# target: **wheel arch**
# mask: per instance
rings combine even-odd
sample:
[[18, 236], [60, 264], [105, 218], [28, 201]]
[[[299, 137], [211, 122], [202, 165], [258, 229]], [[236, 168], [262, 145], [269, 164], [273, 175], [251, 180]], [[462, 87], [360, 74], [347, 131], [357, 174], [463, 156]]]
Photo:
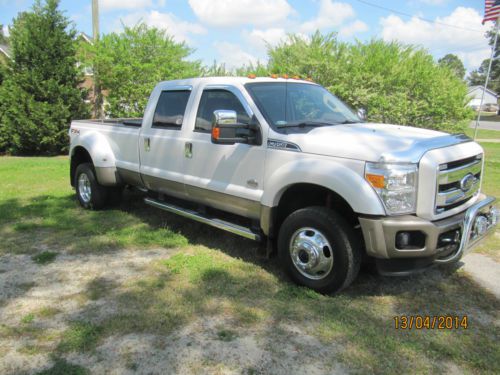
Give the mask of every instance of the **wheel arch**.
[[337, 161], [331, 161], [318, 163], [318, 160], [312, 159], [287, 163], [273, 173], [266, 181], [267, 189], [263, 192], [262, 205], [266, 208], [262, 212], [267, 212], [272, 218], [262, 220], [264, 233], [276, 234], [282, 222], [293, 210], [315, 205], [331, 207], [347, 217], [350, 222], [355, 223], [359, 214], [380, 215], [385, 215], [385, 211], [376, 193], [364, 179], [358, 171], [343, 165]]
[[[111, 186], [116, 185], [119, 181], [116, 171], [116, 163], [114, 153], [108, 141], [105, 136], [95, 131], [91, 131], [83, 134], [73, 141], [70, 152], [71, 163], [70, 172], [71, 183], [74, 187], [74, 174], [79, 164], [87, 162], [92, 164], [96, 170], [97, 179], [100, 184]], [[110, 171], [107, 173], [103, 172]]]
[[93, 164], [92, 158], [89, 152], [82, 146], [76, 146], [71, 150], [70, 163], [70, 180], [71, 186], [75, 187], [75, 173], [78, 166], [83, 163], [89, 163]]
[[341, 215], [353, 226], [358, 225], [358, 215], [353, 209], [347, 200], [334, 191], [324, 186], [312, 183], [297, 183], [288, 186], [284, 189], [277, 204], [274, 208], [273, 213], [272, 227], [276, 235], [284, 220], [292, 213], [300, 209], [312, 206], [323, 206], [334, 210]]

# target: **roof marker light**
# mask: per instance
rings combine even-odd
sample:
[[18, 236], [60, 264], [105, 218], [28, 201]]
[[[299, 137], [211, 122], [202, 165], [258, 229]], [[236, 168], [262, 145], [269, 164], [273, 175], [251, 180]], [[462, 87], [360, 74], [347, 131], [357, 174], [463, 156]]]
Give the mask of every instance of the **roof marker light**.
[[255, 79], [256, 77], [256, 75], [254, 74], [248, 74], [248, 76], [246, 76], [250, 79]]

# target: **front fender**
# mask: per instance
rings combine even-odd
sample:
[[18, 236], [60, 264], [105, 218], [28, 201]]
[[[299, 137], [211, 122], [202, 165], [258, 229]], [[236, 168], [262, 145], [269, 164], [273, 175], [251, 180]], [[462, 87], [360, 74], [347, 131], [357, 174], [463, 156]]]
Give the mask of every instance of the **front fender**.
[[263, 196], [261, 201], [264, 206], [272, 207], [277, 206], [282, 195], [291, 185], [302, 183], [308, 183], [322, 186], [331, 190], [338, 194], [350, 205], [354, 212], [363, 214], [376, 215], [385, 215], [385, 211], [381, 202], [377, 194], [361, 175], [364, 169], [364, 163], [359, 161], [347, 161], [355, 168], [346, 167], [344, 161], [339, 161], [330, 159], [322, 161], [315, 157], [314, 158], [295, 160], [289, 162], [283, 165], [267, 177]]

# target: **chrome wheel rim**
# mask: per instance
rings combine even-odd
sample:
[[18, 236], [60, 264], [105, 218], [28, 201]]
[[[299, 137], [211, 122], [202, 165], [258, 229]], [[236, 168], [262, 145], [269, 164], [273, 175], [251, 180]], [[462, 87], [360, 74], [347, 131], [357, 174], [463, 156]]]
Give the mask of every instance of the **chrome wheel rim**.
[[78, 179], [78, 189], [80, 197], [84, 203], [89, 203], [91, 199], [92, 194], [90, 181], [88, 177], [85, 173], [81, 173]]
[[289, 248], [291, 259], [296, 269], [304, 276], [312, 280], [320, 280], [326, 277], [332, 269], [333, 265], [333, 253], [332, 248], [325, 235], [318, 230], [310, 227], [305, 227], [297, 230], [291, 237]]

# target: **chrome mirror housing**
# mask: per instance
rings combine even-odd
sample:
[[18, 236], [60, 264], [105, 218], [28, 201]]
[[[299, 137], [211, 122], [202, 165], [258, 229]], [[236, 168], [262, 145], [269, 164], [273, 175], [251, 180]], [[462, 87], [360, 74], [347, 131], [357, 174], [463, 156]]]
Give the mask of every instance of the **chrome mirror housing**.
[[365, 108], [359, 108], [357, 112], [358, 117], [362, 120], [365, 121], [367, 118], [367, 112]]
[[214, 110], [213, 123], [212, 125], [219, 125], [236, 124], [237, 122], [237, 115], [236, 111], [230, 110], [216, 110], [215, 112]]

